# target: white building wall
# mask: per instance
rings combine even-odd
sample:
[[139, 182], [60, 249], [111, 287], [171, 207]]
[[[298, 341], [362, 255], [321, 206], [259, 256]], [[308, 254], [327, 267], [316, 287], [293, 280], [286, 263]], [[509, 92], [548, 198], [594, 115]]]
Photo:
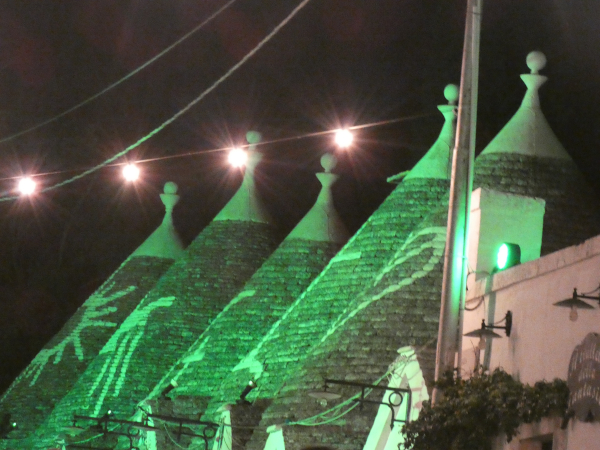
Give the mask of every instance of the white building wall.
[[[581, 343], [589, 332], [600, 333], [600, 312], [597, 302], [588, 302], [595, 306], [594, 310], [580, 310], [576, 322], [569, 321], [569, 309], [552, 306], [556, 302], [569, 298], [576, 286], [580, 294], [598, 288], [600, 281], [600, 235], [583, 243], [503, 271], [478, 281], [468, 292], [466, 308], [474, 310], [465, 312], [463, 333], [479, 328], [484, 317], [488, 324], [502, 320], [509, 309], [513, 314], [513, 325], [511, 337], [507, 338], [502, 330], [495, 330], [503, 338], [490, 340], [480, 356], [479, 362], [489, 362], [490, 369], [500, 367], [524, 383], [532, 384], [539, 380], [567, 379], [570, 358], [575, 347]], [[553, 450], [600, 450], [600, 422], [584, 423], [572, 418], [563, 437], [556, 421], [550, 425], [556, 431]], [[462, 371], [465, 375], [472, 371], [477, 359], [477, 339], [463, 337]], [[541, 444], [526, 439], [535, 438], [530, 428], [520, 435], [509, 445], [503, 445], [505, 449], [537, 449]], [[537, 432], [548, 434], [548, 429]]]

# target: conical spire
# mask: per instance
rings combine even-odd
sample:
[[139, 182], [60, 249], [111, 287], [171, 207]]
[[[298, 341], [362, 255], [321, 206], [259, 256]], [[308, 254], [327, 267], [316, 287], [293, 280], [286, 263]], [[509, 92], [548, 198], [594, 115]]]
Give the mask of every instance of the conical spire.
[[450, 179], [451, 158], [450, 156], [454, 145], [455, 135], [455, 125], [456, 117], [455, 110], [459, 91], [457, 86], [453, 84], [448, 84], [444, 90], [444, 96], [448, 101], [448, 105], [441, 105], [437, 107], [446, 119], [438, 138], [429, 150], [406, 176], [405, 179], [418, 178]]
[[294, 238], [304, 239], [308, 240], [329, 242], [342, 244], [347, 241], [349, 234], [334, 206], [331, 189], [332, 185], [336, 182], [339, 176], [330, 172], [338, 164], [335, 156], [327, 153], [321, 157], [321, 164], [325, 172], [315, 174], [323, 186], [314, 205], [304, 217], [288, 235], [287, 239]]
[[550, 127], [540, 107], [538, 89], [547, 81], [547, 77], [537, 73], [546, 66], [546, 56], [541, 52], [535, 51], [528, 54], [526, 62], [532, 73], [520, 75], [527, 87], [527, 91], [521, 105], [515, 114], [500, 132], [486, 147], [482, 154], [499, 153], [509, 153], [557, 159], [571, 159], [566, 151]]
[[236, 220], [237, 221], [248, 221], [262, 223], [270, 223], [269, 216], [258, 196], [255, 181], [255, 168], [262, 159], [262, 155], [256, 151], [256, 145], [260, 142], [261, 138], [260, 133], [253, 131], [249, 131], [246, 136], [250, 146], [248, 150], [248, 158], [244, 177], [241, 185], [236, 193], [214, 219], [214, 221]]
[[179, 187], [173, 182], [167, 182], [164, 187], [164, 193], [160, 195], [162, 201], [165, 206], [165, 216], [160, 226], [133, 252], [132, 257], [139, 256], [148, 256], [164, 258], [177, 259], [183, 254], [184, 248], [182, 243], [174, 227], [172, 213], [174, 206], [179, 202], [179, 197], [176, 193]]

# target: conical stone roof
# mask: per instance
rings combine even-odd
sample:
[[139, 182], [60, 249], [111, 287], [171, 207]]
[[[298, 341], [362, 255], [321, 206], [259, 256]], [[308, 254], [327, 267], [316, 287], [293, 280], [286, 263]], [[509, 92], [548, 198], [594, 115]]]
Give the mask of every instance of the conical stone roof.
[[[286, 378], [299, 369], [302, 360], [324, 337], [329, 329], [347, 309], [363, 290], [369, 287], [374, 277], [395, 253], [412, 230], [440, 202], [447, 201], [449, 180], [436, 176], [439, 172], [420, 171], [421, 176], [410, 177], [401, 183], [397, 187], [330, 263], [305, 292], [301, 295], [261, 341], [234, 369], [226, 378], [207, 409], [207, 418], [215, 419], [215, 412], [224, 403], [234, 403], [240, 392], [250, 379], [256, 380], [260, 387], [257, 397], [263, 403], [276, 396]], [[454, 125], [453, 106], [440, 107], [445, 117], [445, 127], [430, 151], [437, 152], [444, 151], [448, 160], [454, 141], [454, 127], [446, 124]], [[427, 177], [434, 172], [434, 177]]]
[[[277, 246], [276, 232], [262, 214], [261, 205], [259, 211], [246, 210], [243, 217], [218, 217], [208, 225], [189, 246], [183, 256], [172, 266], [117, 330], [69, 393], [57, 406], [46, 423], [36, 431], [35, 447], [40, 448], [54, 441], [61, 428], [70, 422], [74, 413], [99, 417], [109, 409], [118, 417], [127, 418], [137, 411], [136, 405], [146, 397], [169, 369], [183, 354], [216, 316], [239, 291]], [[248, 169], [239, 191], [253, 205], [260, 205], [253, 180], [253, 171], [259, 158], [252, 156], [254, 149], [251, 145]], [[239, 198], [237, 193], [232, 200]]]
[[542, 255], [576, 244], [600, 233], [600, 214], [595, 194], [550, 128], [540, 108], [538, 89], [547, 79], [538, 73], [545, 65], [545, 56], [539, 52], [533, 52], [528, 55], [527, 63], [533, 73], [521, 76], [528, 87], [524, 99], [519, 109], [507, 124], [476, 159], [474, 188], [483, 187], [503, 192], [545, 199], [546, 203], [542, 244]]
[[[318, 274], [339, 249], [348, 234], [333, 206], [331, 188], [337, 177], [329, 171], [335, 166], [335, 158], [327, 153], [322, 159], [322, 163], [327, 172], [316, 174], [323, 186], [315, 204], [282, 243], [245, 285], [239, 294], [232, 300], [199, 337], [194, 344], [154, 389], [147, 404], [151, 406], [153, 412], [159, 414], [169, 414], [197, 419], [199, 413], [203, 413], [208, 400], [234, 366], [248, 353]], [[163, 399], [161, 392], [172, 381], [177, 382], [177, 388], [168, 395], [175, 400]], [[157, 440], [168, 440], [168, 437], [158, 435]]]
[[[166, 211], [162, 224], [81, 306], [62, 328], [44, 347], [29, 365], [11, 385], [0, 400], [0, 411], [9, 412], [18, 426], [9, 436], [18, 448], [18, 440], [28, 436], [50, 413], [58, 401], [68, 393], [90, 362], [94, 359], [116, 329], [134, 309], [167, 269], [183, 252], [182, 244], [173, 226], [171, 212], [179, 198], [176, 194], [177, 186], [170, 182], [165, 185], [165, 193], [161, 195]], [[151, 245], [154, 251], [143, 251]]]
[[[266, 428], [272, 425], [282, 425], [286, 449], [297, 450], [316, 444], [344, 449], [362, 449], [374, 422], [378, 405], [365, 405], [325, 424], [319, 424], [348, 409], [351, 405], [335, 410], [338, 405], [360, 392], [360, 388], [347, 386], [329, 386], [342, 396], [338, 399], [330, 399], [324, 407], [308, 394], [323, 389], [324, 379], [360, 382], [364, 384], [386, 384], [390, 365], [397, 357], [399, 348], [411, 346], [417, 350], [416, 355], [425, 380], [429, 383], [433, 381], [440, 306], [441, 288], [447, 219], [447, 203], [441, 203], [435, 211], [419, 224], [374, 278], [370, 286], [348, 304], [346, 309], [295, 371], [287, 376], [276, 397], [264, 412], [261, 421], [244, 448], [254, 450], [262, 449], [267, 437]], [[380, 401], [384, 391], [370, 393], [369, 400]], [[323, 411], [335, 409], [324, 418]]]

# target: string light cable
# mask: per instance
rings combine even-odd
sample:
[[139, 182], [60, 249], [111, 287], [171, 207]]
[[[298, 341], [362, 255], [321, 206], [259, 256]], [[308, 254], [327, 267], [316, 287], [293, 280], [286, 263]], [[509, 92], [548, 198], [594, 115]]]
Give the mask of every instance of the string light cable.
[[[165, 160], [213, 153], [230, 151], [232, 147], [221, 147], [217, 148], [198, 150], [170, 155], [136, 160], [135, 164], [141, 164]], [[364, 129], [433, 116], [429, 113], [423, 113], [391, 119], [357, 125], [347, 128], [350, 130]], [[335, 133], [335, 130], [327, 130], [323, 131], [313, 132], [274, 139], [266, 141], [261, 141], [260, 145], [264, 146], [303, 139], [317, 137]], [[28, 176], [35, 178], [52, 175], [57, 175], [87, 170], [80, 168], [76, 168], [32, 174]], [[127, 162], [119, 162], [107, 164], [103, 167], [116, 167], [128, 164]], [[18, 197], [17, 196], [4, 199], [3, 195], [8, 195], [10, 191], [4, 191], [0, 193], [0, 201], [10, 200]], [[20, 179], [22, 176], [11, 176], [9, 177], [0, 178], [0, 182]], [[237, 148], [244, 149], [250, 147], [250, 144], [238, 145]]]
[[164, 422], [163, 424], [163, 428], [165, 432], [165, 433], [174, 445], [179, 448], [185, 450], [187, 450], [187, 447], [184, 447], [179, 444], [171, 435], [166, 424]]
[[[286, 425], [313, 426], [318, 426], [327, 424], [337, 420], [347, 414], [360, 404], [354, 400], [360, 396], [360, 393], [358, 393], [343, 402], [333, 407], [328, 410], [313, 416], [294, 422], [287, 423]], [[391, 376], [396, 370], [401, 369], [400, 374], [395, 374], [399, 376], [405, 371], [408, 360], [403, 360], [400, 368], [392, 364], [382, 376], [373, 383], [373, 385], [377, 385], [387, 377]], [[314, 421], [332, 412], [340, 409], [352, 402], [356, 403], [349, 408], [334, 417], [327, 418], [323, 421], [319, 422]], [[427, 348], [435, 342], [438, 338], [433, 338], [415, 350], [415, 354], [422, 351]], [[372, 389], [366, 389], [366, 397], [372, 392]]]
[[[267, 35], [248, 53], [235, 64], [209, 87], [180, 110], [149, 133], [113, 156], [85, 171], [66, 180], [43, 189], [39, 192], [45, 192], [50, 191], [71, 183], [87, 176], [105, 167], [120, 158], [124, 156], [137, 147], [157, 134], [188, 111], [226, 80], [261, 49], [267, 43], [301, 10], [311, 1], [309, 0], [302, 0], [290, 13], [285, 19], [281, 22]], [[0, 202], [12, 200], [18, 198], [17, 196], [1, 197]]]
[[188, 39], [204, 27], [238, 0], [229, 0], [227, 3], [218, 9], [202, 22], [172, 44], [138, 67], [121, 78], [109, 85], [105, 88], [62, 112], [37, 124], [6, 137], [0, 138], [0, 144], [4, 143], [26, 134], [54, 122], [67, 115], [77, 110], [95, 100], [110, 91], [152, 64]]
[[[302, 426], [318, 426], [327, 424], [337, 420], [352, 411], [355, 407], [361, 405], [354, 400], [359, 397], [359, 392], [341, 403], [327, 410], [313, 416], [293, 422], [286, 422], [285, 426], [291, 426], [295, 425]], [[374, 386], [382, 381], [387, 377], [389, 379], [392, 375], [401, 376], [404, 372], [410, 359], [403, 359], [400, 365], [396, 363], [390, 365], [388, 369], [380, 378], [375, 381]], [[221, 421], [217, 437], [222, 436], [223, 431], [221, 427], [227, 427], [233, 429], [248, 429], [265, 431], [270, 427], [260, 426], [249, 426], [226, 424]], [[348, 405], [353, 402], [356, 402], [352, 406], [335, 416], [326, 418], [320, 422], [315, 422], [315, 420], [323, 417]], [[431, 346], [438, 338], [432, 338], [423, 345], [416, 349], [415, 354]], [[372, 392], [371, 388], [366, 391], [366, 397]]]

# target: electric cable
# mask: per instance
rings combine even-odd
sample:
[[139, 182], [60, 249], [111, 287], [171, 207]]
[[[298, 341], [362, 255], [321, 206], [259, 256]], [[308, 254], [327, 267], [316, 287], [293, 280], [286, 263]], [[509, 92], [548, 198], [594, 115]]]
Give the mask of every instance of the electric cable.
[[146, 68], [175, 48], [201, 29], [233, 4], [236, 0], [229, 0], [226, 4], [217, 10], [206, 19], [172, 44], [144, 63], [118, 80], [95, 94], [80, 102], [68, 109], [56, 115], [37, 124], [6, 137], [0, 139], [0, 144], [7, 142], [51, 123], [77, 110], [103, 95]]
[[[136, 160], [134, 164], [141, 164], [158, 161], [219, 152], [229, 151], [232, 147], [220, 147], [211, 149], [198, 150], [171, 155], [148, 158]], [[379, 126], [432, 116], [434, 115], [430, 113], [418, 114], [359, 125], [348, 128], [349, 130], [369, 128]], [[325, 131], [313, 132], [292, 136], [278, 138], [266, 141], [261, 141], [259, 145], [263, 146], [285, 142], [320, 136], [328, 134], [333, 134], [337, 130], [327, 130]], [[32, 178], [36, 178], [51, 175], [56, 175], [86, 170], [79, 168], [69, 169], [38, 173], [27, 175]], [[22, 176], [0, 177], [0, 181], [16, 180], [22, 178]], [[104, 167], [115, 167], [129, 164], [126, 162], [108, 164]], [[242, 149], [250, 147], [251, 143], [250, 144], [236, 145], [236, 147]]]
[[165, 431], [166, 434], [175, 446], [181, 449], [186, 450], [186, 447], [184, 447], [180, 445], [174, 440], [169, 431], [168, 428], [165, 423], [163, 423], [163, 427]]
[[[51, 186], [44, 188], [39, 192], [45, 192], [50, 191], [71, 183], [95, 172], [127, 154], [132, 150], [152, 137], [157, 134], [184, 114], [219, 86], [223, 82], [227, 79], [262, 48], [268, 42], [302, 9], [311, 1], [309, 0], [303, 0], [300, 4], [296, 6], [288, 16], [281, 22], [247, 54], [218, 79], [208, 88], [184, 107], [149, 133], [113, 156], [85, 171], [66, 180]], [[17, 196], [1, 197], [0, 202], [12, 200], [18, 198]]]

